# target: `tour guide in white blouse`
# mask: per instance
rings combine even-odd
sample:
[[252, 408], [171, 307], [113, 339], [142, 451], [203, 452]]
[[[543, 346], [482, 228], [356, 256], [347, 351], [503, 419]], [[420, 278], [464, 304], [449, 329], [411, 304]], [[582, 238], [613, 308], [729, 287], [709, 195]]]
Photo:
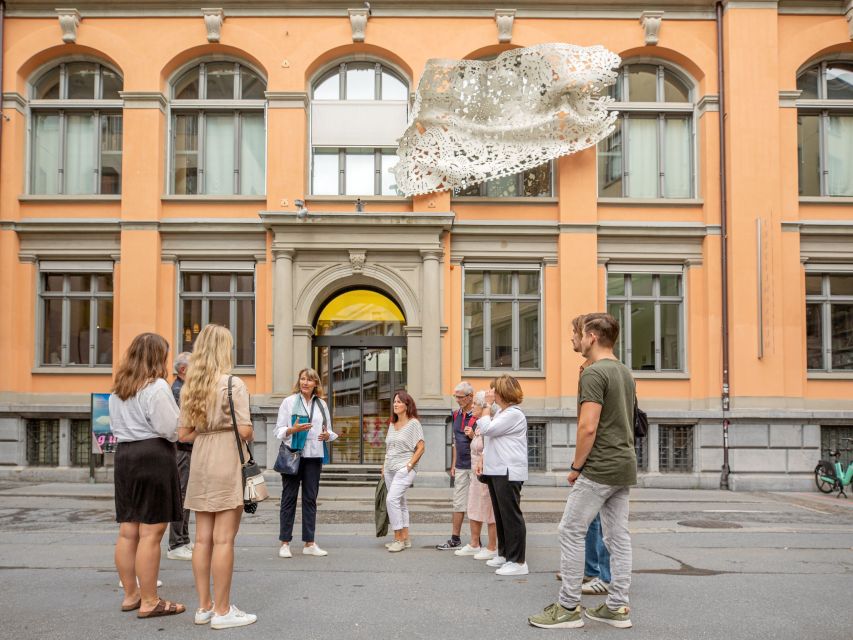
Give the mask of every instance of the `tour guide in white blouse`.
[[520, 494], [523, 483], [528, 477], [527, 420], [517, 405], [523, 400], [523, 393], [519, 383], [514, 377], [505, 374], [493, 381], [495, 400], [500, 409], [492, 418], [484, 416], [477, 423], [484, 438], [484, 448], [483, 461], [475, 471], [476, 475], [484, 475], [488, 485], [496, 522], [498, 542], [498, 556], [485, 563], [496, 568], [496, 574], [505, 576], [526, 575], [529, 571], [525, 560], [526, 542], [526, 526], [520, 506]]

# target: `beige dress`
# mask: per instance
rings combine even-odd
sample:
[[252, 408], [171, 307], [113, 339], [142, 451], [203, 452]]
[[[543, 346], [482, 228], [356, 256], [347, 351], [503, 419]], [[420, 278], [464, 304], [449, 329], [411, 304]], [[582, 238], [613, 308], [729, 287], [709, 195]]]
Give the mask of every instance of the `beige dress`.
[[[469, 485], [468, 502], [468, 509], [467, 509], [469, 520], [472, 520], [488, 524], [495, 524], [495, 519], [493, 509], [487, 485], [478, 481], [476, 478], [472, 478]], [[472, 469], [476, 467], [482, 460], [483, 456], [484, 444], [483, 436], [479, 434], [479, 427], [476, 431], [477, 434], [470, 445], [472, 464]]]
[[[230, 510], [243, 505], [240, 463], [236, 439], [233, 428], [227, 394], [227, 375], [223, 375], [217, 383], [216, 402], [206, 425], [196, 427], [197, 436], [194, 442], [184, 508], [194, 511], [215, 512]], [[248, 389], [238, 377], [232, 377], [232, 396], [238, 426], [251, 426]], [[244, 455], [248, 460], [248, 452], [244, 445]]]

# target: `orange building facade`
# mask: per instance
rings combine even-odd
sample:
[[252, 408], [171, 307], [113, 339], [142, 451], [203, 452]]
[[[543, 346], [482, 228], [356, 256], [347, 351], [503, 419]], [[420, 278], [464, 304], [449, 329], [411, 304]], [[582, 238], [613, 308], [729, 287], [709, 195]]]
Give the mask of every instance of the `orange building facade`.
[[[380, 463], [393, 389], [406, 387], [419, 403], [427, 436], [422, 483], [445, 484], [449, 453], [445, 420], [460, 379], [484, 389], [492, 377], [508, 371], [522, 380], [530, 429], [531, 483], [561, 483], [573, 454], [579, 358], [569, 340], [573, 316], [606, 308], [623, 322], [618, 354], [636, 373], [640, 403], [650, 416], [650, 433], [637, 446], [645, 486], [718, 487], [724, 460], [724, 420], [732, 489], [809, 489], [816, 461], [853, 434], [853, 158], [853, 4], [841, 0], [722, 2], [720, 52], [716, 3], [576, 2], [566, 5], [521, 2], [499, 8], [480, 2], [374, 3], [373, 11], [344, 3], [226, 2], [216, 10], [183, 3], [79, 2], [70, 10], [37, 1], [6, 3], [2, 29], [2, 132], [0, 155], [0, 474], [82, 479], [91, 449], [90, 394], [108, 392], [117, 360], [137, 333], [153, 330], [168, 338], [175, 354], [188, 350], [205, 322], [225, 323], [235, 337], [235, 370], [251, 389], [259, 459], [272, 467], [277, 448], [272, 433], [279, 404], [303, 366], [317, 367], [328, 390], [335, 430], [342, 434], [327, 471], [359, 469]], [[405, 198], [388, 172], [427, 58], [481, 59], [545, 41], [604, 46], [623, 57], [612, 107], [620, 112], [617, 130], [601, 144], [526, 173], [455, 192]], [[725, 189], [721, 191], [721, 76], [723, 81]], [[728, 388], [724, 386], [723, 312], [728, 316]], [[723, 242], [727, 249], [727, 283], [722, 276]]]

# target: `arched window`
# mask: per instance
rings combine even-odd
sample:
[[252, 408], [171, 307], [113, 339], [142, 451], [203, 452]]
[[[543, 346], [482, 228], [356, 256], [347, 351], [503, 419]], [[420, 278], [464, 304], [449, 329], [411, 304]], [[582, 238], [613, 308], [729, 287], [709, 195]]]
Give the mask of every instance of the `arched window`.
[[248, 67], [233, 61], [210, 61], [194, 66], [177, 77], [171, 85], [171, 192], [180, 195], [263, 195], [265, 191], [265, 119], [264, 114], [266, 81]]
[[600, 197], [655, 198], [692, 198], [695, 192], [694, 160], [693, 92], [688, 82], [675, 72], [662, 65], [629, 63], [620, 68], [617, 82], [610, 90], [615, 102], [612, 108], [620, 111], [615, 132], [598, 144], [598, 177]]
[[312, 85], [311, 96], [312, 101], [311, 124], [312, 164], [311, 190], [313, 195], [401, 195], [390, 170], [398, 161], [396, 154], [396, 142], [406, 125], [408, 114], [408, 82], [393, 69], [378, 62], [344, 62], [320, 76]]
[[853, 196], [853, 61], [825, 61], [808, 68], [799, 74], [796, 87], [801, 93], [797, 102], [798, 114], [798, 141], [799, 195], [804, 196]]
[[41, 195], [74, 195], [117, 194], [121, 193], [122, 117], [122, 103], [119, 93], [123, 87], [123, 79], [118, 72], [100, 63], [86, 61], [63, 62], [42, 73], [32, 85], [30, 105], [32, 115], [30, 193]]

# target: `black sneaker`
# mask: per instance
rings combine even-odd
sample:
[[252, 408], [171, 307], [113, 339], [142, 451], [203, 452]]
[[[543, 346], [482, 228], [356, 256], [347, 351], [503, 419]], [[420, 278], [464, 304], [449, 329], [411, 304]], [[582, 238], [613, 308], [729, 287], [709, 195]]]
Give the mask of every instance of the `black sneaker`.
[[436, 550], [451, 550], [456, 549], [461, 547], [462, 545], [461, 539], [456, 541], [451, 539], [441, 544], [435, 546]]

